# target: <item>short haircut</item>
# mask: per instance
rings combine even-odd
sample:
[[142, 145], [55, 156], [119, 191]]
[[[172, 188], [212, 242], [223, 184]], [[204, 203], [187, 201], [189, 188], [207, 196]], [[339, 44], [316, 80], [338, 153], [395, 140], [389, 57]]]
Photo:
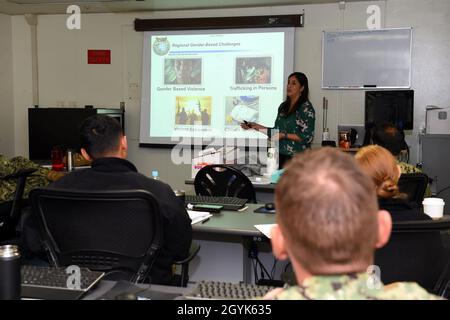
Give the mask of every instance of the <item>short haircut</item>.
[[370, 145], [362, 148], [356, 153], [355, 158], [357, 162], [362, 169], [372, 180], [376, 187], [377, 195], [381, 198], [391, 198], [399, 196], [398, 179], [399, 181], [399, 169], [396, 160], [390, 151], [378, 145]]
[[388, 123], [384, 123], [377, 126], [374, 131], [372, 138], [373, 143], [381, 146], [385, 148], [391, 152], [394, 156], [398, 156], [401, 151], [408, 148], [405, 140], [403, 131], [399, 130], [395, 125]]
[[337, 149], [325, 147], [320, 149], [308, 150], [296, 155], [288, 165], [276, 188], [275, 199], [277, 208], [276, 219], [284, 235], [285, 240], [290, 246], [292, 255], [305, 269], [314, 274], [325, 274], [329, 272], [327, 267], [332, 264], [345, 266], [351, 262], [372, 264], [375, 244], [377, 240], [378, 228], [378, 204], [373, 184], [357, 165], [353, 157]]
[[120, 140], [123, 135], [122, 127], [117, 120], [111, 117], [103, 115], [94, 115], [84, 120], [80, 128], [80, 133], [81, 147], [84, 148], [91, 158], [95, 159], [103, 157], [107, 154], [118, 150], [120, 145]]

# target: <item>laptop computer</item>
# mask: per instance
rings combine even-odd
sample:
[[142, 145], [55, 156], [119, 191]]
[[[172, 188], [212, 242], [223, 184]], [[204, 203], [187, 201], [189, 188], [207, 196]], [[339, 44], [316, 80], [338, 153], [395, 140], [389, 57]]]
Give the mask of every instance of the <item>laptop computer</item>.
[[356, 131], [356, 137], [354, 142], [351, 146], [351, 148], [354, 148], [363, 146], [365, 133], [365, 129], [364, 125], [355, 125], [339, 124], [338, 127], [338, 133], [344, 131], [348, 131], [346, 132], [352, 131], [352, 129]]

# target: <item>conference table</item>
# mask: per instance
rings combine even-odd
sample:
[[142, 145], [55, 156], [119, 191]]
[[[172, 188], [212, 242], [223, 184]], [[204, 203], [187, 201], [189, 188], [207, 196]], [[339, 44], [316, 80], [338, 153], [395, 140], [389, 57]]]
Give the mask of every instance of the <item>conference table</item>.
[[[265, 204], [247, 204], [245, 210], [241, 211], [236, 211], [224, 210], [218, 214], [213, 214], [211, 218], [203, 223], [193, 224], [193, 232], [198, 234], [219, 235], [234, 235], [246, 237], [265, 237], [254, 225], [269, 224], [275, 224], [275, 213], [255, 213], [254, 211]], [[421, 225], [420, 229], [427, 231], [450, 229], [450, 214], [446, 212], [442, 218], [431, 220], [420, 221]], [[409, 221], [396, 221], [393, 225], [392, 230], [396, 232], [406, 231], [413, 225], [417, 223], [417, 221]]]
[[243, 281], [247, 283], [252, 283], [252, 262], [248, 255], [248, 246], [252, 243], [258, 243], [259, 252], [261, 260], [273, 260], [269, 239], [256, 228], [255, 225], [275, 224], [275, 215], [272, 213], [255, 213], [254, 210], [265, 204], [247, 204], [245, 210], [239, 211], [222, 210], [220, 214], [214, 214], [206, 221], [198, 223], [193, 225], [193, 238], [202, 245], [199, 253], [200, 261], [197, 265], [191, 263], [190, 271], [192, 280], [221, 280], [236, 282]]
[[266, 224], [271, 224], [275, 223], [275, 215], [272, 213], [256, 213], [253, 211], [265, 204], [247, 204], [245, 210], [241, 211], [236, 211], [224, 210], [217, 214], [213, 214], [211, 218], [203, 223], [198, 223], [193, 225], [193, 232], [199, 234], [205, 233], [211, 235], [234, 235], [246, 237], [260, 237], [264, 235], [255, 227], [255, 225]]

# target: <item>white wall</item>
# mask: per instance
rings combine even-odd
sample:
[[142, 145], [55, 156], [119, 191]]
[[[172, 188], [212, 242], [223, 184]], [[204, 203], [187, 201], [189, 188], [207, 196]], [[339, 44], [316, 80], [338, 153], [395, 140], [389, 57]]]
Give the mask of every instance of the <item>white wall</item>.
[[14, 116], [13, 93], [13, 83], [12, 36], [12, 30], [11, 17], [6, 15], [0, 14], [0, 41], [1, 45], [0, 54], [0, 154], [10, 157], [14, 155]]
[[387, 27], [414, 26], [414, 33], [412, 65], [412, 87], [415, 91], [414, 130], [407, 138], [408, 143], [411, 147], [412, 156], [415, 161], [419, 161], [418, 135], [420, 128], [425, 126], [425, 109], [427, 105], [434, 105], [442, 107], [450, 107], [450, 62], [449, 58], [450, 50], [450, 1], [446, 0], [397, 0], [387, 2], [388, 15], [387, 20]]
[[27, 109], [32, 106], [33, 102], [32, 91], [32, 78], [31, 55], [31, 33], [30, 28], [23, 16], [12, 16], [12, 29], [13, 41], [12, 45], [13, 59], [13, 76], [14, 112], [14, 135], [15, 155], [28, 156], [28, 118]]
[[[82, 14], [82, 30], [68, 31], [65, 26], [66, 15], [54, 15], [38, 16], [38, 57], [40, 106], [83, 106], [88, 103], [97, 106], [118, 106], [120, 101], [126, 101], [126, 130], [130, 147], [129, 157], [143, 173], [149, 175], [152, 169], [159, 169], [161, 178], [176, 188], [184, 187], [183, 180], [191, 175], [189, 165], [174, 166], [170, 161], [170, 150], [138, 148], [142, 44], [142, 34], [133, 30], [134, 18], [170, 18], [284, 14], [300, 13], [305, 8], [305, 27], [296, 29], [295, 44], [295, 70], [302, 71], [308, 75], [310, 82], [311, 99], [317, 114], [315, 143], [320, 143], [322, 128], [322, 97], [326, 96], [329, 101], [328, 125], [333, 139], [337, 137], [337, 123], [364, 124], [364, 91], [339, 91], [321, 90], [321, 31], [327, 29], [364, 29], [367, 17], [366, 9], [369, 4], [378, 4], [382, 10], [382, 27], [414, 27], [413, 78], [412, 84], [416, 94], [415, 129], [407, 138], [413, 148], [412, 160], [416, 161], [417, 132], [424, 119], [424, 109], [427, 104], [450, 106], [449, 97], [446, 90], [450, 85], [448, 62], [450, 23], [446, 20], [450, 13], [450, 0], [388, 0], [384, 1], [358, 2], [347, 3], [345, 10], [340, 10], [337, 3], [316, 5], [269, 7], [262, 8], [191, 11], [175, 11], [151, 13], [101, 14]], [[26, 155], [28, 149], [26, 108], [32, 105], [31, 86], [31, 68], [30, 31], [23, 17], [15, 15], [12, 19], [14, 66], [15, 153]], [[112, 49], [112, 65], [86, 65], [87, 49]]]

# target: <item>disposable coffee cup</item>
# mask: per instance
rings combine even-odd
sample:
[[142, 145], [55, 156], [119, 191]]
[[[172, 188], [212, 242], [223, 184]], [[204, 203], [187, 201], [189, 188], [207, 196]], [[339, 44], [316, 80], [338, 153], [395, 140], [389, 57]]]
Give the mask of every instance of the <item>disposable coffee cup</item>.
[[272, 173], [278, 169], [278, 164], [276, 156], [276, 149], [274, 148], [268, 148], [267, 158], [266, 165], [266, 171], [265, 175], [270, 176]]
[[424, 213], [431, 217], [433, 219], [438, 219], [443, 217], [445, 203], [443, 199], [439, 198], [425, 198], [422, 203], [423, 205]]
[[322, 141], [329, 141], [330, 139], [330, 133], [328, 131], [324, 131], [322, 134]]

